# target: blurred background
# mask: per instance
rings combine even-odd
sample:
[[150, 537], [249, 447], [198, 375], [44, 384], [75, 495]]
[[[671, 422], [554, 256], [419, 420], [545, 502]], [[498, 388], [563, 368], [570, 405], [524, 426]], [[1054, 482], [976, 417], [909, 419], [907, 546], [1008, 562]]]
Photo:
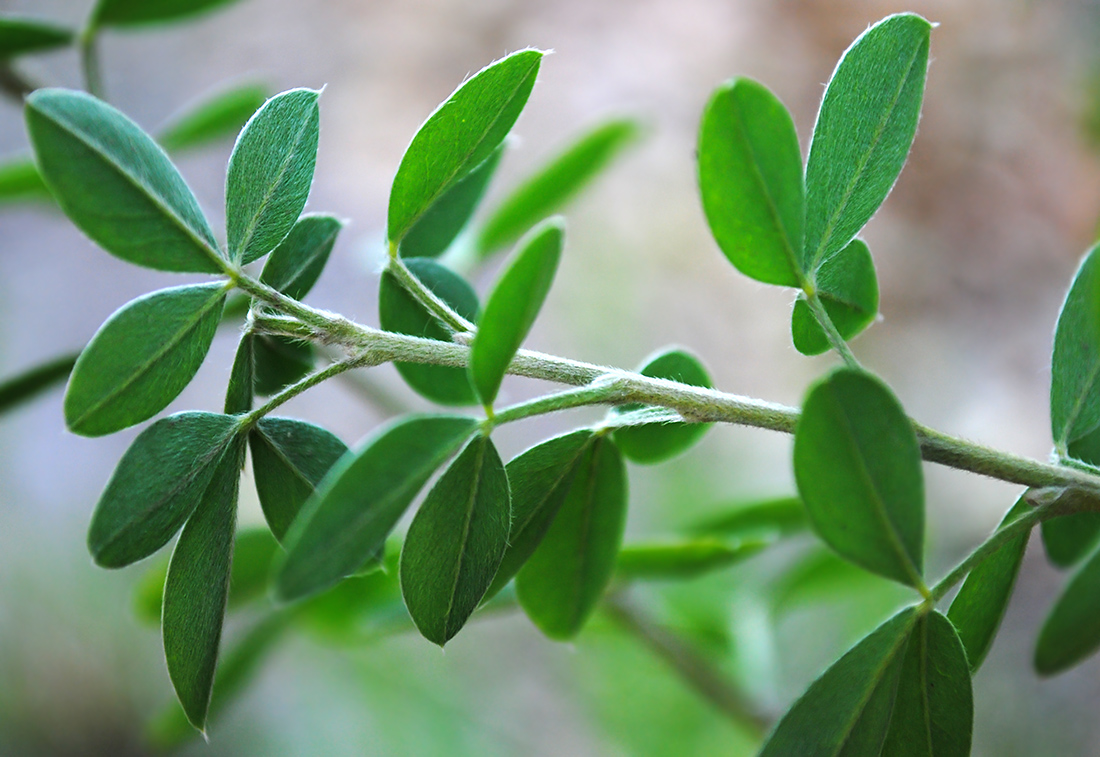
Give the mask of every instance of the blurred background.
[[[913, 0], [906, 5], [867, 1], [729, 0], [409, 0], [405, 2], [245, 0], [183, 24], [103, 35], [102, 64], [107, 98], [151, 132], [195, 99], [233, 82], [258, 81], [272, 90], [323, 86], [319, 164], [308, 209], [351, 219], [309, 302], [373, 325], [388, 187], [405, 147], [424, 118], [468, 75], [506, 53], [529, 45], [552, 50], [488, 196], [490, 203], [581, 131], [610, 116], [636, 116], [646, 135], [568, 210], [567, 256], [528, 346], [564, 356], [630, 368], [660, 346], [679, 343], [702, 355], [720, 389], [793, 405], [835, 358], [803, 358], [789, 343], [790, 294], [740, 277], [709, 238], [697, 197], [693, 159], [698, 120], [712, 88], [736, 74], [765, 82], [792, 110], [805, 151], [823, 87], [842, 51], [867, 25], [894, 11], [913, 10], [936, 22], [923, 116], [910, 162], [891, 196], [865, 233], [879, 269], [882, 319], [852, 345], [859, 358], [890, 382], [912, 416], [934, 428], [1043, 460], [1051, 447], [1047, 410], [1052, 330], [1064, 290], [1095, 233], [1100, 207], [1100, 5], [1094, 0]], [[240, 700], [186, 754], [235, 755], [742, 755], [756, 747], [751, 731], [725, 718], [634, 639], [598, 616], [573, 645], [550, 642], [516, 614], [472, 623], [442, 653], [412, 633], [336, 648], [301, 633], [287, 637]], [[84, 535], [98, 493], [137, 430], [86, 440], [65, 431], [58, 389], [0, 421], [0, 755], [146, 755], [146, 724], [173, 701], [156, 630], [134, 620], [132, 595], [143, 566], [112, 573], [92, 566]], [[685, 633], [765, 714], [776, 715], [835, 657], [907, 598], [893, 588], [825, 562], [807, 568], [807, 542], [685, 585], [650, 587], [631, 596], [665, 626]], [[129, 266], [97, 249], [57, 212], [42, 203], [0, 206], [0, 378], [82, 346], [111, 312], [134, 296], [188, 279]], [[1044, 681], [1029, 666], [1037, 630], [1065, 578], [1046, 564], [1034, 539], [1002, 631], [975, 683], [975, 755], [1100, 755], [1100, 660]], [[751, 429], [715, 428], [692, 452], [656, 468], [631, 467], [628, 539], [670, 534], [733, 503], [793, 493], [789, 437]], [[928, 465], [929, 574], [936, 577], [988, 533], [1019, 494], [1015, 487]], [[296, 399], [287, 412], [324, 425], [352, 445], [387, 415], [336, 384]], [[217, 229], [221, 224], [227, 143], [182, 157], [179, 166]], [[202, 372], [170, 409], [219, 409], [236, 339], [223, 329]], [[595, 416], [589, 412], [501, 429], [501, 452], [507, 459], [543, 437]], [[65, 52], [28, 58], [20, 70], [36, 82], [81, 87], [76, 54]], [[91, 8], [86, 0], [0, 0], [0, 8], [80, 26]], [[0, 159], [27, 152], [20, 107], [0, 101]], [[409, 408], [426, 408], [389, 366], [371, 370], [371, 379]], [[510, 378], [504, 399], [522, 399], [546, 387]], [[261, 521], [254, 494], [244, 492], [242, 521]], [[491, 267], [475, 279], [482, 292], [493, 277]]]

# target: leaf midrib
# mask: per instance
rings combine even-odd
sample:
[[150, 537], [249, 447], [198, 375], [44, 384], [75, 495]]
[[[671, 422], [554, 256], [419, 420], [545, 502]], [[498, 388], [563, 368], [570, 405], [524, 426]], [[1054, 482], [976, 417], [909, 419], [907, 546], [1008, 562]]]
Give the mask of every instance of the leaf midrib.
[[547, 502], [553, 498], [554, 494], [564, 481], [575, 473], [574, 468], [577, 461], [585, 452], [589, 445], [593, 443], [593, 439], [590, 434], [585, 440], [574, 452], [563, 465], [558, 466], [559, 475], [554, 476], [551, 480], [552, 485], [547, 487], [547, 492], [536, 507], [532, 509], [530, 513], [515, 532], [515, 540], [510, 537], [508, 541], [518, 540], [538, 515], [542, 514]]
[[1091, 396], [1097, 381], [1100, 377], [1100, 359], [1095, 359], [1088, 375], [1087, 380], [1066, 417], [1066, 421], [1060, 435], [1060, 439], [1056, 441], [1056, 445], [1067, 446], [1071, 441], [1075, 441], [1088, 433], [1088, 430], [1072, 439], [1069, 438], [1071, 431], [1086, 403], [1087, 398]]
[[474, 511], [477, 505], [478, 495], [483, 485], [482, 474], [488, 447], [491, 443], [487, 437], [482, 437], [477, 442], [479, 446], [475, 459], [472, 483], [466, 502], [466, 507], [459, 545], [459, 549], [455, 561], [454, 574], [448, 594], [447, 606], [443, 616], [443, 633], [446, 638], [450, 638], [452, 614], [454, 609], [455, 598], [461, 576], [465, 573], [468, 541]]

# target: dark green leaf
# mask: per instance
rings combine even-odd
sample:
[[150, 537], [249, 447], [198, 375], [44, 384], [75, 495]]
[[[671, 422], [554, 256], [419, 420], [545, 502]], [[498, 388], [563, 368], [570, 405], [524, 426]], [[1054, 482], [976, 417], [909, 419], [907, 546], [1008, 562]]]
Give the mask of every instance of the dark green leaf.
[[[649, 464], [664, 461], [685, 451], [698, 441], [712, 424], [678, 422], [638, 425], [617, 429], [614, 433], [615, 441], [625, 457], [636, 463]], [[666, 349], [648, 357], [639, 370], [643, 376], [665, 379], [689, 385], [710, 388], [713, 384], [704, 366], [696, 356], [682, 349]], [[612, 409], [612, 414], [637, 409], [637, 405]]]
[[920, 451], [912, 425], [895, 397], [881, 381], [863, 372], [840, 368], [812, 387], [806, 398], [794, 440], [794, 466], [797, 485], [812, 524], [819, 536], [841, 555], [871, 571], [912, 586], [921, 586], [924, 532], [924, 492]]
[[[872, 256], [863, 240], [855, 239], [835, 255], [823, 262], [816, 274], [816, 285], [825, 309], [837, 330], [846, 341], [860, 333], [873, 322], [878, 312], [878, 287]], [[796, 349], [804, 355], [816, 355], [828, 351], [830, 344], [801, 292], [795, 302], [792, 314], [792, 337]]]
[[0, 381], [0, 415], [34, 398], [53, 387], [61, 384], [68, 378], [77, 359], [77, 355], [68, 354], [60, 356], [30, 368], [16, 375]]
[[209, 11], [223, 5], [231, 3], [236, 0], [99, 0], [93, 12], [91, 24], [95, 27], [109, 26], [122, 27], [171, 22]]
[[718, 246], [734, 266], [745, 275], [765, 283], [799, 287], [802, 273], [803, 191], [801, 153], [793, 121], [783, 104], [763, 85], [748, 79], [734, 79], [717, 89], [704, 111], [699, 137], [698, 177], [704, 211]]
[[311, 343], [280, 335], [257, 335], [253, 337], [254, 365], [254, 388], [257, 395], [268, 396], [273, 395], [308, 375], [314, 367], [314, 351]]
[[615, 119], [599, 125], [581, 136], [562, 152], [548, 161], [503, 200], [481, 228], [477, 236], [476, 247], [480, 257], [485, 257], [497, 250], [512, 244], [537, 223], [562, 209], [566, 204], [600, 173], [630, 144], [636, 139], [640, 130], [636, 122], [626, 119]]
[[251, 411], [254, 399], [254, 392], [255, 374], [254, 345], [256, 338], [252, 333], [243, 333], [239, 342], [231, 370], [223, 411], [227, 414], [241, 414]]
[[227, 287], [222, 282], [165, 289], [142, 296], [119, 309], [103, 324], [81, 354], [73, 369], [64, 401], [65, 418], [70, 430], [83, 435], [97, 436], [111, 433], [148, 419], [166, 406], [187, 386], [205, 359], [220, 320]]
[[400, 559], [400, 578], [403, 597], [410, 614], [422, 635], [441, 647], [460, 630], [480, 602], [496, 573], [508, 542], [511, 513], [508, 481], [503, 463], [488, 436], [480, 435], [471, 440], [432, 488], [409, 527]]
[[177, 152], [205, 146], [211, 143], [236, 136], [248, 120], [261, 106], [269, 96], [266, 87], [256, 84], [244, 84], [215, 94], [193, 105], [174, 119], [158, 133], [158, 140], [164, 149], [170, 152]]
[[305, 206], [314, 174], [319, 136], [319, 90], [293, 89], [270, 98], [246, 123], [238, 138], [229, 162], [226, 181], [226, 219], [229, 256], [235, 261], [248, 263], [272, 251], [291, 230]]
[[255, 483], [261, 506], [270, 529], [277, 539], [282, 540], [304, 504], [330, 469], [347, 451], [346, 445], [327, 430], [305, 422], [287, 418], [267, 417], [259, 421], [249, 436]]
[[923, 98], [931, 25], [924, 19], [911, 13], [889, 16], [865, 31], [845, 52], [830, 80], [817, 118], [806, 167], [806, 210], [803, 267], [808, 272], [816, 269], [820, 263], [845, 247], [872, 217], [893, 186], [906, 159], [915, 134]]
[[191, 724], [203, 732], [210, 702], [230, 581], [240, 475], [244, 452], [244, 442], [241, 438], [226, 454], [219, 464], [197, 508], [185, 526], [172, 554], [165, 585], [162, 618], [162, 633], [168, 672], [180, 702]]
[[615, 566], [615, 578], [625, 581], [646, 580], [683, 580], [726, 568], [758, 553], [773, 542], [769, 539], [754, 539], [731, 541], [708, 537], [702, 537], [671, 542], [645, 543], [625, 545], [620, 552]]
[[508, 545], [493, 581], [486, 593], [484, 601], [491, 599], [512, 579], [535, 550], [548, 530], [567, 495], [584, 454], [595, 438], [592, 429], [580, 429], [535, 445], [509, 462], [506, 468], [510, 489], [512, 517]]
[[494, 174], [504, 149], [503, 143], [494, 150], [484, 162], [444, 192], [410, 229], [400, 243], [400, 254], [404, 257], [436, 257], [444, 252], [467, 224], [473, 214]]
[[1074, 574], [1045, 621], [1037, 642], [1034, 663], [1036, 670], [1043, 675], [1052, 675], [1071, 668], [1095, 652], [1100, 645], [1100, 551], [1094, 551], [1085, 563]]
[[516, 576], [517, 596], [525, 612], [544, 634], [555, 639], [569, 639], [579, 632], [601, 597], [612, 576], [622, 538], [626, 518], [627, 490], [625, 467], [622, 456], [613, 442], [601, 436], [586, 448], [564, 501], [540, 544]]
[[1100, 424], [1100, 282], [1100, 244], [1089, 251], [1075, 275], [1059, 315], [1055, 332], [1052, 360], [1051, 409], [1052, 432], [1056, 448], [1064, 453], [1070, 443], [1087, 435]]
[[376, 431], [354, 453], [346, 455], [328, 473], [305, 505], [284, 539], [287, 556], [276, 579], [276, 590], [282, 599], [291, 600], [319, 592], [358, 570], [382, 548], [389, 533], [434, 471], [448, 459], [476, 429], [477, 422], [469, 417], [436, 415], [432, 416], [407, 416]]
[[107, 251], [127, 261], [160, 270], [211, 273], [220, 272], [224, 266], [213, 234], [189, 188], [162, 150], [140, 128], [119, 111], [85, 93], [58, 89], [39, 89], [27, 98], [25, 111], [28, 130], [42, 176], [65, 213], [84, 232]]
[[[971, 672], [977, 671], [989, 650], [1005, 613], [1024, 555], [1030, 534], [1030, 530], [1002, 546], [999, 550], [970, 572], [948, 610], [948, 617], [956, 629], [965, 649]], [[1005, 517], [998, 528], [1003, 528], [1032, 507], [1021, 497]]]
[[66, 46], [73, 40], [74, 34], [72, 30], [41, 19], [5, 14], [0, 16], [0, 60], [10, 58], [29, 53], [40, 52]]
[[[1043, 521], [1041, 525], [1042, 540], [1048, 558], [1053, 565], [1062, 568], [1068, 568], [1076, 564], [1090, 552], [1100, 538], [1100, 513], [1092, 512], [1079, 512]], [[1083, 436], [1068, 443], [1068, 456], [1092, 465], [1100, 464], [1100, 429], [1094, 429]]]
[[482, 403], [487, 406], [494, 401], [508, 367], [534, 322], [549, 290], [561, 256], [564, 230], [560, 219], [549, 219], [533, 229], [518, 246], [518, 251], [501, 274], [488, 299], [471, 346], [468, 370], [471, 381]]
[[199, 412], [185, 412], [159, 420], [139, 434], [123, 456], [99, 500], [89, 529], [88, 544], [96, 563], [104, 567], [122, 567], [152, 554], [169, 540], [196, 508], [223, 454], [237, 432], [237, 419], [231, 416]]
[[338, 234], [344, 223], [330, 215], [306, 214], [300, 218], [285, 238], [271, 254], [264, 266], [260, 280], [294, 299], [302, 300], [316, 282], [323, 270], [335, 243]]
[[387, 236], [391, 243], [399, 243], [418, 220], [450, 187], [484, 162], [503, 140], [520, 114], [532, 89], [543, 53], [529, 49], [514, 53], [487, 66], [459, 87], [423, 124], [407, 149], [395, 177], [390, 196], [387, 227]]
[[691, 526], [690, 531], [697, 534], [744, 538], [768, 537], [778, 538], [803, 532], [807, 526], [806, 509], [799, 497], [782, 497], [754, 502], [740, 502], [731, 504], [726, 511], [717, 512]]
[[0, 202], [53, 202], [53, 197], [44, 182], [33, 160], [25, 158], [15, 158], [0, 166]]
[[[379, 317], [382, 328], [388, 331], [447, 342], [451, 341], [450, 332], [442, 325], [410, 294], [406, 291], [389, 272], [382, 274], [379, 295]], [[464, 368], [400, 362], [394, 362], [395, 366], [410, 387], [426, 398], [444, 405], [462, 405], [475, 404], [477, 400]], [[463, 278], [433, 260], [420, 258], [405, 259], [407, 268], [429, 289], [460, 315], [473, 323], [479, 318], [479, 305], [476, 293]]]

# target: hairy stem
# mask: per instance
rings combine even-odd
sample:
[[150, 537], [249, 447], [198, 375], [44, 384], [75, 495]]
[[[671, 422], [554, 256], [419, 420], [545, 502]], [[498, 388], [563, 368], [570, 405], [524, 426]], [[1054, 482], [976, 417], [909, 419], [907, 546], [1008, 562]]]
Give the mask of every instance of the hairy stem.
[[817, 290], [807, 281], [803, 287], [807, 303], [816, 320], [823, 330], [832, 348], [837, 351], [848, 367], [862, 371], [862, 366], [856, 358], [844, 338], [839, 332], [825, 308]]
[[402, 259], [391, 250], [391, 254], [388, 259], [386, 271], [392, 275], [404, 289], [408, 292], [435, 317], [452, 330], [458, 332], [471, 332], [475, 330], [475, 326], [451, 308], [440, 298], [417, 279], [408, 268]]

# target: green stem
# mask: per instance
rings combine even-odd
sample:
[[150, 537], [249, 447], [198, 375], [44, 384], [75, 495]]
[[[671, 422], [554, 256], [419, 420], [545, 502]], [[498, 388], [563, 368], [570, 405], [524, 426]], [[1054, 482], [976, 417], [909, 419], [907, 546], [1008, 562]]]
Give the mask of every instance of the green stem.
[[817, 321], [823, 330], [830, 344], [842, 358], [848, 367], [858, 370], [862, 370], [862, 366], [856, 358], [845, 340], [836, 328], [821, 300], [817, 290], [810, 282], [805, 282], [803, 288], [806, 301]]
[[487, 419], [488, 429], [508, 423], [544, 414], [585, 406], [615, 403], [618, 390], [616, 386], [606, 382], [596, 382], [589, 385], [543, 396], [532, 400], [516, 404], [495, 412], [491, 419]]
[[268, 400], [265, 404], [242, 416], [240, 423], [242, 427], [250, 427], [278, 407], [311, 388], [333, 377], [350, 370], [372, 364], [370, 356], [366, 355], [333, 363], [321, 370], [315, 372], [288, 386]]
[[80, 60], [85, 82], [85, 88], [88, 93], [99, 98], [103, 99], [103, 91], [98, 52], [97, 37], [97, 28], [90, 23], [81, 33], [79, 37], [79, 44]]
[[407, 267], [402, 259], [395, 254], [391, 254], [388, 260], [386, 271], [396, 279], [398, 283], [429, 311], [433, 315], [448, 327], [457, 332], [474, 332], [475, 325], [456, 312], [433, 292], [421, 283]]

